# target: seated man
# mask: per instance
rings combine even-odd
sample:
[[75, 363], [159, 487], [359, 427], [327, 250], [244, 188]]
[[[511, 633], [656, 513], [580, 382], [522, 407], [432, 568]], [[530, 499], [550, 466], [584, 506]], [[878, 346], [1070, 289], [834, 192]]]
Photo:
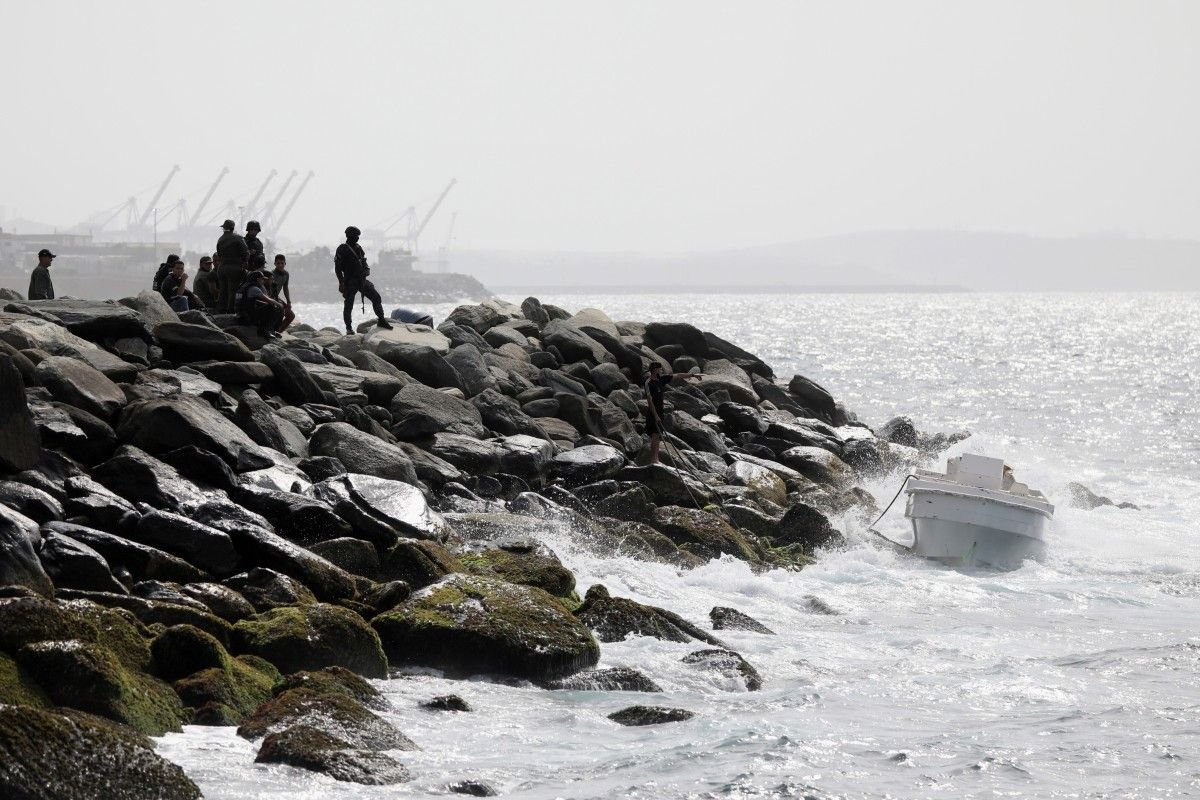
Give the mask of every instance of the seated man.
[[251, 324], [255, 325], [260, 336], [264, 338], [280, 338], [280, 333], [276, 331], [283, 317], [283, 304], [271, 297], [269, 273], [258, 270], [249, 274], [242, 307]]
[[170, 271], [163, 279], [160, 290], [162, 295], [172, 309], [178, 312], [205, 308], [204, 304], [186, 287], [188, 278], [183, 260], [177, 258], [171, 265]]
[[292, 308], [289, 285], [290, 277], [286, 267], [286, 257], [282, 254], [277, 254], [274, 258], [274, 269], [270, 274], [270, 293], [273, 299], [282, 304], [282, 320], [277, 330], [280, 333], [284, 332], [295, 319], [295, 314]]

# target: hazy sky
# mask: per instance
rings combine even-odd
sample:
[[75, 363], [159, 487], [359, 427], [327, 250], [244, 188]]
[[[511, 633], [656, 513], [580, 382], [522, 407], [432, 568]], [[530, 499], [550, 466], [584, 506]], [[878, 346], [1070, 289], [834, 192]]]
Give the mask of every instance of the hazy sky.
[[673, 251], [734, 247], [876, 228], [960, 228], [1060, 235], [1107, 232], [1200, 238], [1200, 2], [1013, 2], [561, 2], [140, 2], [92, 3], [0, 0], [3, 123], [0, 127], [0, 201], [9, 215], [69, 225], [141, 191], [143, 202], [174, 162], [182, 168], [162, 205], [186, 195], [194, 205], [223, 165], [232, 169], [213, 201], [248, 197], [270, 168], [317, 172], [281, 234], [336, 242], [345, 224], [371, 225], [413, 204], [425, 209], [452, 176], [460, 180], [423, 242], [429, 251], [444, 237], [450, 211], [458, 211], [458, 247]]

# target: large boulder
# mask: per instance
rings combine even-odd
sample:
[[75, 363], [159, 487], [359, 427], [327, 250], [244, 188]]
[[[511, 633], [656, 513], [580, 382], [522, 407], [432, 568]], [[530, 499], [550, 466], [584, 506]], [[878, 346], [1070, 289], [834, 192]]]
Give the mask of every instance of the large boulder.
[[701, 508], [714, 501], [715, 497], [712, 490], [697, 479], [687, 470], [662, 464], [652, 464], [642, 467], [625, 467], [617, 476], [618, 480], [638, 482], [652, 490], [659, 505], [688, 506]]
[[155, 510], [143, 515], [138, 521], [135, 529], [126, 532], [129, 537], [145, 545], [158, 548], [178, 556], [209, 573], [219, 577], [229, 576], [238, 571], [240, 563], [239, 557], [228, 534], [186, 516], [165, 511]]
[[739, 654], [724, 648], [695, 651], [681, 658], [682, 663], [714, 673], [727, 685], [743, 688], [748, 691], [756, 691], [762, 688], [763, 681], [756, 669]]
[[295, 579], [311, 590], [317, 597], [328, 602], [334, 602], [353, 597], [356, 593], [354, 576], [307, 549], [292, 543], [267, 529], [251, 524], [233, 522], [224, 528], [229, 534], [240, 556], [247, 562], [276, 570]]
[[504, 449], [493, 442], [479, 439], [469, 435], [442, 432], [436, 434], [422, 446], [428, 446], [429, 451], [460, 470], [475, 475], [490, 475], [499, 471]]
[[143, 367], [128, 362], [90, 342], [71, 333], [63, 326], [41, 319], [22, 315], [0, 314], [0, 339], [18, 350], [38, 350], [52, 355], [76, 358], [84, 361], [114, 381], [130, 381], [136, 376]]
[[[58, 533], [91, 548], [103, 557], [114, 575], [126, 575], [131, 581], [154, 580], [185, 582], [202, 580], [205, 573], [180, 558], [153, 547], [134, 542], [123, 537], [80, 525], [56, 522], [47, 524], [44, 529], [49, 533]], [[70, 587], [82, 589], [86, 587]]]
[[835, 413], [835, 402], [832, 396], [826, 389], [810, 379], [800, 375], [794, 375], [788, 385], [788, 390], [803, 407], [813, 412], [820, 418], [826, 421], [833, 421]]
[[117, 445], [116, 434], [107, 422], [80, 408], [64, 403], [47, 403], [35, 401], [29, 404], [29, 409], [44, 448], [56, 450], [86, 465], [93, 465], [111, 456]]
[[[331, 364], [316, 365], [308, 363], [305, 367], [318, 383], [336, 394], [345, 403], [354, 398], [365, 396], [369, 402], [377, 405], [386, 406], [394, 395], [409, 381], [402, 377]], [[364, 351], [366, 357], [375, 355]]]
[[237, 362], [248, 362], [254, 360], [253, 353], [238, 339], [222, 330], [204, 325], [189, 324], [182, 322], [166, 322], [158, 325], [154, 331], [165, 356], [172, 361], [180, 363], [211, 360]]
[[826, 516], [815, 508], [804, 503], [798, 503], [790, 507], [776, 527], [774, 541], [778, 545], [800, 545], [809, 552], [818, 548], [839, 544], [843, 539], [841, 533], [833, 528]]
[[36, 374], [41, 385], [47, 388], [56, 399], [81, 409], [103, 419], [111, 419], [126, 403], [126, 395], [116, 384], [100, 372], [82, 361], [68, 357], [52, 356], [41, 361], [36, 368]]
[[787, 505], [787, 486], [779, 476], [765, 467], [745, 461], [736, 461], [728, 466], [725, 475], [726, 482], [731, 485], [748, 487], [759, 497], [780, 506]]
[[707, 357], [709, 349], [708, 344], [702, 332], [688, 323], [651, 322], [646, 327], [643, 339], [646, 345], [652, 348], [657, 348], [667, 345], [677, 345], [683, 348], [683, 352], [692, 357], [702, 359]]
[[431, 347], [419, 345], [382, 343], [376, 351], [380, 357], [426, 386], [438, 388], [453, 388], [464, 390], [461, 378], [455, 369], [440, 352]]
[[471, 404], [478, 409], [483, 423], [491, 430], [504, 436], [525, 435], [543, 438], [548, 438], [536, 420], [527, 414], [516, 400], [489, 387], [471, 398]]
[[288, 350], [276, 344], [271, 344], [259, 350], [259, 359], [271, 369], [282, 396], [289, 401], [298, 404], [314, 403], [325, 404], [329, 399], [314, 378], [305, 368], [303, 362]]
[[745, 561], [758, 561], [755, 553], [741, 533], [722, 518], [699, 509], [674, 506], [664, 506], [655, 509], [650, 520], [650, 524], [678, 545], [702, 557], [711, 559], [727, 553]]
[[37, 556], [37, 550], [42, 544], [38, 523], [21, 514], [0, 504], [0, 586], [9, 585], [22, 586], [46, 597], [54, 597], [54, 587]]
[[351, 472], [413, 484], [418, 482], [416, 470], [404, 450], [362, 431], [347, 423], [334, 422], [318, 426], [309, 440], [309, 452], [314, 456], [336, 457]]
[[823, 447], [797, 446], [783, 451], [779, 457], [783, 464], [796, 470], [816, 483], [841, 489], [849, 486], [854, 481], [854, 471], [836, 455]]
[[421, 491], [409, 483], [385, 479], [363, 474], [348, 473], [328, 479], [314, 486], [313, 494], [328, 503], [354, 526], [356, 513], [367, 515], [405, 537], [442, 541], [451, 531], [444, 519], [430, 507]]
[[49, 711], [17, 706], [0, 706], [0, 795], [17, 800], [83, 800], [88, 797], [109, 800], [199, 800], [202, 794], [181, 768], [158, 755], [151, 740], [133, 730], [90, 715], [61, 710]]
[[593, 666], [599, 659], [599, 647], [590, 633], [560, 602], [542, 590], [478, 576], [453, 574], [418, 592], [399, 607], [372, 620], [392, 663], [435, 667], [453, 675], [491, 673], [545, 682]]
[[624, 465], [626, 456], [618, 450], [606, 445], [585, 445], [559, 454], [554, 458], [553, 465], [554, 473], [570, 483], [582, 484], [610, 478], [618, 474]]
[[615, 360], [604, 347], [577, 327], [565, 321], [553, 320], [542, 328], [542, 338], [547, 347], [552, 346], [556, 347], [567, 362], [584, 361], [598, 363]]
[[647, 636], [675, 642], [701, 641], [717, 647], [725, 647], [721, 641], [673, 612], [657, 607], [642, 604], [627, 598], [612, 597], [604, 586], [596, 584], [587, 591], [584, 603], [575, 613], [576, 617], [593, 630], [600, 641], [605, 643], [622, 641], [632, 636]]
[[721, 434], [686, 412], [680, 411], [673, 411], [668, 414], [668, 429], [679, 438], [695, 449], [704, 452], [712, 453], [716, 455], [724, 455], [727, 449]]
[[109, 338], [114, 339], [133, 337], [151, 340], [150, 330], [142, 316], [135, 311], [122, 305], [109, 301], [84, 300], [71, 298], [58, 298], [49, 300], [27, 300], [23, 305], [38, 313], [50, 315], [59, 320], [74, 335], [93, 341]]
[[[386, 344], [401, 344], [427, 346], [443, 355], [450, 351], [451, 343], [447, 336], [438, 330], [432, 330], [428, 326], [393, 321], [391, 330], [374, 326], [362, 338], [362, 346], [375, 353]], [[338, 337], [343, 341], [356, 337]], [[353, 359], [354, 355], [342, 354]]]
[[444, 324], [459, 325], [468, 327], [482, 334], [492, 327], [505, 321], [509, 318], [491, 306], [481, 304], [479, 305], [461, 305], [451, 311]]
[[0, 471], [13, 472], [29, 469], [36, 464], [41, 454], [40, 438], [26, 399], [23, 377], [11, 356], [0, 352]]
[[258, 361], [210, 361], [190, 365], [195, 369], [199, 371], [208, 379], [223, 385], [246, 385], [259, 384], [272, 380], [274, 375], [269, 366]]
[[478, 437], [487, 436], [487, 431], [483, 426], [480, 411], [470, 403], [428, 386], [414, 382], [403, 387], [393, 398], [389, 408], [394, 421], [391, 431], [397, 438], [411, 440], [442, 432]]
[[116, 593], [124, 593], [128, 591], [113, 575], [107, 560], [95, 549], [67, 536], [50, 531], [43, 534], [43, 543], [39, 555], [40, 562], [56, 587]]
[[497, 381], [490, 371], [479, 349], [475, 345], [467, 344], [453, 349], [446, 357], [447, 361], [451, 364], [459, 375], [465, 392], [469, 396], [474, 396], [487, 389], [496, 389]]
[[335, 735], [301, 723], [266, 736], [255, 759], [256, 763], [279, 763], [323, 774], [339, 781], [370, 785], [390, 785], [410, 780], [411, 776], [405, 767], [386, 754], [371, 750], [351, 748], [349, 743]]
[[332, 666], [340, 666], [370, 678], [387, 678], [387, 660], [383, 652], [378, 634], [356, 613], [340, 607], [320, 603], [312, 606], [277, 608], [238, 622], [234, 626], [231, 645], [234, 651], [260, 656], [287, 673], [299, 670], [316, 670]]
[[77, 640], [31, 642], [16, 653], [18, 662], [33, 675], [53, 675], [55, 680], [42, 682], [53, 703], [92, 713], [122, 722], [147, 735], [158, 736], [170, 731], [178, 731], [185, 716], [183, 705], [169, 686], [157, 679], [127, 668], [108, 647]]
[[339, 693], [320, 694], [303, 688], [286, 690], [261, 706], [237, 729], [238, 736], [253, 740], [301, 724], [335, 735], [352, 747], [374, 751], [395, 750], [417, 750], [416, 745], [402, 733], [352, 697]]
[[202, 399], [187, 394], [171, 398], [143, 400], [132, 403], [122, 413], [116, 432], [120, 440], [156, 456], [188, 445], [216, 454], [238, 473], [271, 467], [278, 456], [253, 441], [245, 432]]

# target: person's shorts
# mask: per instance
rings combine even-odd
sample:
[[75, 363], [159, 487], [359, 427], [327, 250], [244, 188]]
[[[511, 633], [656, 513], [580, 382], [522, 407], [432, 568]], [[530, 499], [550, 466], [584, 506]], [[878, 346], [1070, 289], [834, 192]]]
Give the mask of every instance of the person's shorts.
[[646, 417], [645, 431], [646, 435], [662, 434], [662, 429], [658, 420], [651, 414]]

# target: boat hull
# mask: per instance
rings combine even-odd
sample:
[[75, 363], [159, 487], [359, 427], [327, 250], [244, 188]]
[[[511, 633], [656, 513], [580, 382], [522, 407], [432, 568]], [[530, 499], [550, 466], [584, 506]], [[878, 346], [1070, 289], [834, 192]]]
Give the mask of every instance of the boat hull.
[[942, 489], [932, 490], [910, 490], [906, 512], [913, 525], [914, 539], [911, 549], [914, 554], [951, 564], [965, 566], [984, 566], [1003, 569], [1018, 568], [1026, 560], [1040, 558], [1046, 552], [1045, 534], [1047, 515], [1035, 509], [973, 494], [970, 490], [962, 494]]

